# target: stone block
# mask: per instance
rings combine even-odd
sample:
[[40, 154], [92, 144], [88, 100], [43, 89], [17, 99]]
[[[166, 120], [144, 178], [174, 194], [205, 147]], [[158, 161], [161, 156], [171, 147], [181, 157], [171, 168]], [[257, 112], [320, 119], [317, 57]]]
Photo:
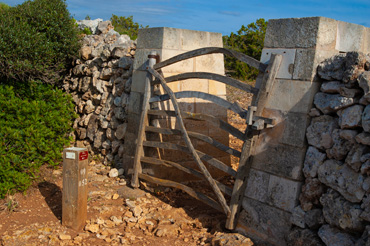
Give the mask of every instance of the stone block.
[[267, 143], [272, 144], [284, 144], [289, 145], [295, 147], [301, 147], [301, 148], [306, 146], [305, 139], [305, 132], [307, 127], [309, 123], [309, 116], [304, 113], [296, 113], [282, 112], [277, 110], [273, 110], [265, 108], [263, 114], [266, 117], [270, 118], [275, 119], [276, 123], [274, 127], [266, 129], [262, 131], [259, 137], [260, 139], [259, 143], [263, 145]]
[[366, 54], [370, 53], [370, 28], [368, 27], [366, 27], [365, 30], [365, 35], [362, 51]]
[[322, 17], [310, 17], [308, 18], [300, 18], [278, 19], [271, 19], [269, 20], [266, 32], [264, 46], [266, 48], [312, 48], [316, 46], [317, 41], [317, 37], [319, 26], [319, 22]]
[[209, 83], [208, 85], [208, 80], [202, 79], [187, 79], [189, 80], [180, 81], [181, 87], [180, 86], [181, 91], [198, 91], [208, 93]]
[[298, 80], [306, 80], [311, 81], [316, 69], [315, 65], [315, 49], [297, 49], [296, 59], [296, 63], [294, 65], [293, 79]]
[[[194, 71], [195, 61], [196, 58], [190, 58], [192, 59], [187, 59], [162, 68], [162, 72], [165, 74], [167, 73], [180, 74], [178, 73], [192, 72]], [[161, 61], [163, 61], [173, 57], [180, 54], [185, 53], [185, 51], [179, 50], [174, 50], [164, 49], [166, 50], [162, 50], [161, 59]]]
[[264, 171], [284, 177], [290, 178], [294, 180], [302, 180], [302, 168], [305, 155], [305, 148], [296, 147], [280, 144], [267, 144], [269, 143], [259, 144], [257, 141], [257, 146], [252, 165], [253, 168]]
[[291, 212], [297, 206], [298, 202], [298, 195], [301, 189], [301, 182], [294, 181], [279, 177], [278, 176], [270, 175], [269, 186], [268, 184], [267, 203], [272, 206], [277, 207], [286, 211]]
[[337, 40], [335, 49], [338, 51], [342, 52], [357, 51], [361, 51], [362, 49], [362, 45], [365, 40], [365, 32], [366, 30], [364, 26], [358, 25], [356, 24], [339, 21], [338, 20], [337, 35]]
[[210, 80], [208, 81], [209, 89], [208, 87], [209, 92], [207, 93], [214, 95], [222, 96], [226, 96], [226, 85], [223, 83], [216, 81]]
[[317, 43], [316, 45], [317, 49], [326, 50], [334, 50], [335, 48], [337, 36], [337, 20], [332, 19], [323, 17], [320, 17], [318, 34], [317, 39]]
[[171, 49], [175, 49], [176, 50], [181, 49], [181, 34], [183, 30], [181, 29], [165, 27], [163, 29], [163, 43], [161, 48], [165, 49], [166, 50]]
[[211, 55], [207, 55], [196, 57], [195, 60], [195, 72], [209, 72], [224, 75], [224, 59], [223, 54], [209, 54]]
[[133, 73], [131, 89], [131, 92], [137, 92], [141, 94], [144, 94], [145, 88], [146, 79], [148, 75], [149, 74], [145, 71], [143, 71], [135, 70]]
[[222, 41], [222, 37], [221, 33], [212, 33], [206, 32], [181, 29], [181, 49], [187, 51], [210, 46], [221, 47], [223, 46]]
[[245, 192], [245, 196], [261, 202], [267, 202], [268, 187], [270, 176], [269, 174], [264, 172], [252, 169], [251, 170], [248, 179], [248, 181]]
[[[273, 89], [270, 93], [268, 101], [266, 105], [267, 108], [281, 110], [281, 111], [301, 113], [308, 113], [312, 106], [313, 97], [320, 87], [319, 83], [307, 81], [303, 81], [287, 80], [277, 79], [274, 83]], [[284, 100], [281, 99], [284, 98]]]
[[279, 54], [283, 56], [282, 61], [276, 78], [283, 79], [292, 79], [293, 77], [293, 68], [295, 63], [296, 53], [296, 49], [278, 49], [264, 48], [262, 52], [261, 58], [260, 61], [267, 64], [271, 58], [271, 54]]
[[[161, 49], [163, 46], [164, 28], [162, 27], [158, 27], [156, 28], [147, 28], [139, 29], [138, 34], [137, 45], [137, 49], [144, 49], [142, 48], [149, 49]], [[136, 58], [136, 54], [138, 53], [135, 53], [135, 60]]]
[[285, 239], [289, 232], [291, 225], [290, 219], [291, 213], [270, 206], [252, 199], [244, 198], [242, 205], [243, 209], [240, 215], [237, 226], [237, 231], [250, 237], [254, 240], [260, 240], [266, 242], [272, 245], [286, 246], [286, 242]]

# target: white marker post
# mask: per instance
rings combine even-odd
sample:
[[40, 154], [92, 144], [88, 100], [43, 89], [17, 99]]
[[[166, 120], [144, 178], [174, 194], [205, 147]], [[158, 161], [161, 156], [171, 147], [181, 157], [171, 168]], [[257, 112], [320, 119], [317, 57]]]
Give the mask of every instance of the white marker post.
[[63, 187], [62, 210], [62, 224], [73, 229], [77, 230], [81, 230], [84, 225], [87, 218], [87, 179], [88, 157], [88, 152], [86, 148], [81, 148], [73, 147], [64, 149], [63, 154]]

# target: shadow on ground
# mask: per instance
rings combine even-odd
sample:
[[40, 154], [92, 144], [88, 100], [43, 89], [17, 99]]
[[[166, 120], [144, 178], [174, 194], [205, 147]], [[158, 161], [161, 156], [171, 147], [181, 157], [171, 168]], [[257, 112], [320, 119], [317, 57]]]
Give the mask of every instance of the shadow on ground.
[[45, 181], [40, 183], [39, 182], [38, 187], [40, 192], [45, 199], [46, 202], [49, 207], [55, 216], [60, 220], [62, 219], [62, 192], [59, 186], [56, 185], [52, 183]]

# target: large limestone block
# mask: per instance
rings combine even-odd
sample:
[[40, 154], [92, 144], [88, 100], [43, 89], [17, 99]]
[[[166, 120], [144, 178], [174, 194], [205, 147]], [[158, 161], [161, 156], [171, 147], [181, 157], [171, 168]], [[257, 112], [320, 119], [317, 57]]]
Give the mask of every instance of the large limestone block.
[[282, 178], [277, 176], [271, 175], [269, 181], [267, 199], [268, 204], [286, 211], [291, 212], [298, 203], [298, 194], [301, 188], [301, 182], [291, 180]]
[[243, 209], [240, 216], [238, 221], [237, 230], [243, 232], [243, 234], [250, 235], [256, 238], [272, 244], [282, 246], [286, 245], [285, 238], [289, 232], [291, 224], [290, 219], [291, 214], [282, 210], [278, 209], [252, 199], [244, 198], [242, 205]]
[[314, 17], [310, 18], [300, 18], [278, 19], [269, 20], [266, 32], [264, 46], [268, 48], [312, 48], [316, 46], [317, 37], [319, 26], [320, 17]]
[[360, 202], [364, 196], [365, 192], [362, 187], [364, 180], [364, 176], [352, 170], [351, 168], [339, 161], [331, 160], [326, 160], [320, 167], [318, 171], [318, 177], [321, 182], [335, 190], [345, 197], [348, 201], [353, 202]]
[[323, 195], [320, 199], [320, 201], [323, 206], [323, 214], [327, 223], [328, 223], [332, 226], [340, 228], [344, 230], [347, 230], [355, 232], [362, 232], [365, 226], [363, 221], [360, 217], [362, 210], [359, 204], [354, 204], [349, 202], [345, 199], [337, 192], [331, 189], [329, 189], [327, 193], [323, 194]]

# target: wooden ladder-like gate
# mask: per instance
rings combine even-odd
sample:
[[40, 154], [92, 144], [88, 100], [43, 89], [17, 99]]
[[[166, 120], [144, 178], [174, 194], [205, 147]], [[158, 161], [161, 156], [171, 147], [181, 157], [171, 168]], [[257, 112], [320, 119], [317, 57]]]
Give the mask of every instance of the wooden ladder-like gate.
[[[164, 61], [155, 64], [158, 57], [153, 51], [148, 57], [146, 68], [148, 73], [145, 84], [145, 92], [134, 161], [134, 171], [132, 177], [131, 184], [134, 188], [139, 188], [139, 178], [143, 180], [163, 186], [177, 188], [182, 190], [191, 196], [226, 214], [227, 218], [226, 229], [235, 229], [237, 219], [250, 170], [256, 139], [260, 131], [265, 128], [273, 127], [274, 123], [273, 119], [265, 118], [261, 116], [281, 62], [281, 55], [272, 54], [269, 64], [267, 65], [241, 53], [223, 48], [210, 47], [195, 50], [181, 54]], [[162, 75], [161, 68], [190, 58], [215, 53], [221, 53], [234, 57], [259, 70], [260, 74], [254, 87], [234, 79], [213, 73], [197, 72], [185, 73], [165, 78]], [[218, 81], [253, 94], [252, 104], [245, 111], [237, 102], [232, 103], [222, 98], [204, 92], [191, 91], [173, 92], [166, 83], [193, 78], [206, 79]], [[210, 101], [236, 113], [242, 118], [246, 120], [246, 130], [242, 132], [222, 120], [210, 115], [180, 111], [177, 98], [190, 98], [193, 97], [199, 98]], [[142, 173], [141, 163], [174, 167], [200, 178], [206, 179], [218, 199], [216, 200], [181, 183], [158, 178]], [[207, 121], [243, 141], [243, 146], [241, 152], [224, 145], [208, 136], [198, 133], [187, 131], [184, 125], [183, 119], [191, 119]], [[174, 162], [152, 157], [145, 156], [143, 147], [150, 147], [164, 149], [178, 150], [192, 155], [199, 169], [197, 170], [184, 166]], [[240, 159], [237, 171], [220, 161], [194, 148], [190, 138], [198, 139], [214, 146], [219, 149]], [[235, 180], [233, 188], [224, 185], [213, 178], [202, 161], [206, 161], [210, 165], [232, 176]], [[146, 132], [174, 135], [182, 135], [185, 146], [167, 142], [146, 140]], [[149, 116], [176, 117], [180, 129], [161, 128], [159, 124], [149, 125]], [[151, 103], [170, 100], [175, 110], [151, 110]], [[160, 84], [166, 94], [153, 96], [153, 88], [154, 84]], [[230, 204], [228, 205], [224, 195], [231, 196]]]

